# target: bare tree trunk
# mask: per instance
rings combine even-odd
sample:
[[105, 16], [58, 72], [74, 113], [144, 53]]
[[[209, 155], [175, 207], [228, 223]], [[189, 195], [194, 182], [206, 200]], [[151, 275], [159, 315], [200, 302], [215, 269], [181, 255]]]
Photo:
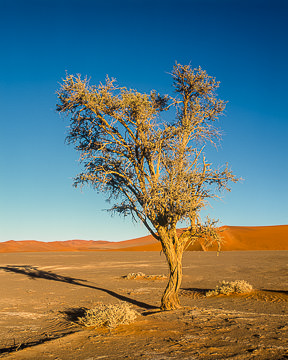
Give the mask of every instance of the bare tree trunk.
[[162, 242], [162, 247], [168, 263], [170, 273], [168, 283], [165, 290], [161, 300], [161, 310], [170, 310], [177, 309], [181, 307], [179, 302], [178, 293], [181, 285], [182, 279], [182, 260], [183, 250], [181, 249], [176, 250], [173, 245], [171, 246], [166, 246]]

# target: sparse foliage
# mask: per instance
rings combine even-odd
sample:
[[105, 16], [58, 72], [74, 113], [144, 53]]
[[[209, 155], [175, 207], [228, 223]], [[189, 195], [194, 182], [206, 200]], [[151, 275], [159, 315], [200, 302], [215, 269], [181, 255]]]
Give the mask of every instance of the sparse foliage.
[[78, 318], [78, 323], [87, 327], [93, 327], [95, 328], [103, 326], [111, 328], [115, 328], [116, 326], [124, 324], [128, 324], [134, 321], [140, 314], [133, 310], [127, 303], [123, 302], [115, 305], [110, 304], [106, 305], [107, 304], [100, 303], [91, 309], [87, 310], [83, 317]]
[[229, 295], [233, 293], [237, 293], [238, 294], [251, 292], [253, 289], [252, 285], [251, 285], [247, 282], [243, 280], [227, 281], [223, 280], [219, 285], [218, 284], [214, 290], [207, 291], [206, 295], [207, 297], [219, 295]]
[[[178, 293], [182, 278], [182, 253], [188, 245], [204, 237], [208, 242], [215, 241], [220, 242], [219, 234], [215, 229], [215, 221], [209, 219], [205, 224], [201, 223], [199, 213], [207, 204], [210, 199], [219, 197], [219, 190], [230, 190], [229, 181], [238, 181], [227, 166], [213, 170], [212, 164], [206, 161], [204, 150], [205, 144], [215, 144], [221, 136], [214, 124], [225, 108], [225, 102], [216, 98], [216, 93], [219, 83], [200, 68], [196, 69], [176, 63], [172, 73], [175, 97], [159, 95], [156, 91], [146, 94], [123, 87], [118, 87], [114, 79], [107, 78], [105, 83], [98, 86], [91, 86], [88, 79], [80, 76], [67, 75], [58, 94], [59, 102], [56, 110], [67, 115], [71, 118], [67, 141], [74, 146], [81, 154], [80, 158], [84, 165], [84, 171], [75, 178], [75, 185], [91, 184], [96, 190], [106, 192], [110, 200], [115, 200], [111, 210], [124, 216], [130, 215], [135, 219], [140, 219], [152, 235], [160, 241], [169, 266], [170, 274], [167, 287], [162, 298], [161, 308], [167, 310], [179, 307]], [[177, 224], [184, 219], [189, 227], [179, 236], [176, 231]], [[164, 121], [161, 115], [166, 113], [169, 120]]]

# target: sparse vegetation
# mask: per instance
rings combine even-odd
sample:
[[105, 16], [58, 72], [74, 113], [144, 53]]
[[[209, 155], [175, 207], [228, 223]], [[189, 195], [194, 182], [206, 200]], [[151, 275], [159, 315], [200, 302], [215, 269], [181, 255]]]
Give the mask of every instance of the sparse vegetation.
[[223, 295], [229, 295], [233, 293], [241, 294], [243, 293], [247, 293], [253, 290], [253, 287], [247, 282], [243, 280], [227, 281], [223, 280], [219, 285], [217, 285], [215, 289], [207, 292], [206, 297], [214, 296], [222, 294]]
[[107, 304], [99, 303], [94, 308], [87, 310], [84, 316], [78, 318], [78, 323], [87, 327], [93, 327], [95, 328], [103, 326], [111, 328], [114, 328], [122, 324], [128, 324], [134, 321], [140, 314], [131, 308], [126, 302], [123, 302], [115, 305], [111, 304], [105, 305]]
[[167, 277], [167, 276], [163, 274], [161, 275], [147, 275], [141, 272], [136, 272], [138, 273], [128, 273], [127, 275], [123, 276], [124, 279], [131, 280], [143, 280], [141, 279], [148, 280], [159, 280], [166, 279]]

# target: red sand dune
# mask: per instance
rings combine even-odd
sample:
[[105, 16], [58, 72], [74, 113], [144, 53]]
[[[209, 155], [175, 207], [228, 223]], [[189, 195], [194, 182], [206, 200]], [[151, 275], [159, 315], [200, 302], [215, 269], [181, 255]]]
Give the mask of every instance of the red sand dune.
[[[235, 226], [224, 226], [219, 230], [225, 230], [220, 234], [223, 238], [223, 243], [221, 247], [221, 251], [244, 250], [288, 250], [288, 225], [279, 225], [277, 226], [259, 226], [255, 227]], [[215, 246], [210, 249], [215, 251], [216, 247]]]
[[[99, 250], [122, 251], [161, 251], [161, 244], [150, 235], [139, 238], [117, 242], [85, 240], [72, 240], [64, 241], [44, 242], [31, 240], [21, 241], [14, 241], [12, 240], [0, 243], [0, 253], [15, 252], [37, 252], [60, 251], [95, 251]], [[225, 226], [218, 228], [224, 240], [220, 251], [251, 250], [288, 250], [288, 225], [279, 225], [277, 226], [260, 226], [256, 227], [236, 226]], [[201, 244], [197, 243], [189, 247], [187, 251], [203, 251], [204, 249]], [[213, 251], [218, 250], [216, 245], [206, 250]]]

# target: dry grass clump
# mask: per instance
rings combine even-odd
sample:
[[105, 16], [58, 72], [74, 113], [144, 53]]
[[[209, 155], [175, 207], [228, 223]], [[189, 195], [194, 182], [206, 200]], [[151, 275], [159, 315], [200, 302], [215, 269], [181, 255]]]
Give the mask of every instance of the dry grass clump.
[[122, 277], [125, 279], [132, 280], [146, 279], [144, 280], [160, 280], [165, 279], [168, 277], [165, 275], [147, 275], [141, 272], [137, 272], [139, 273], [130, 273]]
[[91, 309], [87, 310], [83, 317], [78, 318], [78, 323], [87, 327], [95, 327], [93, 328], [104, 326], [111, 328], [114, 328], [119, 325], [124, 324], [128, 324], [134, 321], [140, 314], [134, 310], [125, 302], [120, 303], [115, 305], [109, 304], [107, 305], [102, 303], [98, 303], [97, 306]]
[[215, 289], [207, 292], [206, 297], [214, 296], [222, 294], [224, 295], [228, 295], [234, 293], [240, 294], [242, 293], [246, 293], [250, 292], [254, 288], [250, 284], [243, 280], [239, 280], [231, 281], [231, 282], [223, 280], [219, 285], [217, 285]]

